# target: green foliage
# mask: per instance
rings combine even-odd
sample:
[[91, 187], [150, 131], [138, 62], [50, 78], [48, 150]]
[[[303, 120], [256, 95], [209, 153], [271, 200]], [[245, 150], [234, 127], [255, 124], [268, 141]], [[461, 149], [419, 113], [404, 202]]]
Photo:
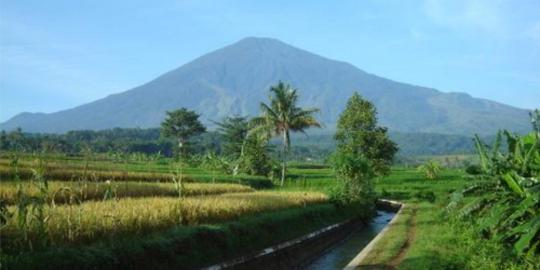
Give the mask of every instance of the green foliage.
[[110, 154], [122, 159], [126, 159], [127, 155], [141, 153], [149, 155], [159, 154], [165, 156], [172, 156], [173, 141], [164, 138], [160, 138], [160, 132], [158, 128], [150, 129], [128, 128], [113, 128], [115, 129], [95, 131], [87, 130], [71, 131], [64, 134], [36, 134], [24, 133], [20, 130], [16, 130], [9, 133], [4, 132], [0, 133], [0, 151], [29, 152], [64, 153], [70, 155], [82, 154], [87, 147], [94, 152]]
[[413, 194], [413, 197], [421, 201], [425, 200], [431, 203], [434, 203], [436, 199], [436, 196], [434, 192], [432, 191], [418, 191]]
[[162, 122], [161, 127], [161, 131], [164, 137], [175, 137], [178, 141], [178, 145], [181, 149], [180, 151], [182, 156], [186, 157], [189, 152], [188, 145], [189, 139], [206, 131], [206, 129], [199, 120], [200, 115], [193, 111], [189, 110], [185, 108], [181, 108], [174, 111], [168, 111], [166, 119]]
[[[532, 116], [534, 132], [524, 136], [519, 136], [506, 131], [500, 132], [490, 152], [487, 146], [476, 136], [476, 144], [482, 171], [490, 182], [481, 186], [476, 185], [456, 193], [449, 207], [456, 208], [459, 216], [474, 218], [477, 229], [485, 235], [512, 245], [515, 252], [526, 258], [537, 255], [540, 241], [540, 131], [538, 111]], [[458, 207], [463, 199], [467, 194], [480, 194], [478, 198]], [[508, 150], [503, 154], [499, 149], [503, 135], [507, 139]]]
[[371, 167], [371, 164], [367, 159], [360, 155], [355, 155], [351, 153], [338, 151], [333, 155], [332, 160], [333, 167], [340, 184], [335, 187], [330, 196], [331, 201], [339, 205], [355, 205], [361, 208], [366, 207], [369, 209], [373, 207], [374, 200], [375, 198], [373, 186], [373, 171]]
[[354, 155], [361, 155], [370, 161], [376, 175], [386, 175], [390, 172], [390, 168], [394, 155], [398, 150], [397, 145], [388, 138], [386, 128], [377, 126], [376, 109], [372, 103], [362, 98], [356, 91], [348, 101], [346, 108], [341, 114], [337, 124], [337, 131], [335, 135], [337, 146], [339, 152], [348, 152]]
[[418, 167], [418, 171], [419, 171], [425, 174], [426, 178], [433, 180], [438, 178], [439, 175], [442, 169], [440, 164], [437, 162], [433, 160], [429, 160], [424, 164]]
[[376, 126], [375, 107], [369, 102], [363, 99], [356, 93], [349, 99], [345, 111], [341, 113], [339, 120], [335, 137], [337, 144], [337, 149], [332, 158], [332, 162], [334, 170], [340, 183], [331, 198], [341, 204], [359, 205], [369, 209], [373, 208], [375, 195], [373, 185], [373, 179], [375, 175], [383, 175], [388, 173], [393, 156], [397, 150], [395, 144], [386, 137], [386, 129]]
[[242, 152], [242, 147], [244, 140], [247, 136], [249, 128], [248, 125], [248, 121], [246, 117], [234, 116], [236, 117], [227, 117], [221, 122], [216, 124], [219, 126], [217, 130], [219, 133], [223, 141], [222, 146], [222, 151], [224, 155], [232, 158], [233, 159], [238, 159]]
[[[454, 154], [474, 154], [475, 149], [473, 141], [471, 140], [472, 136], [449, 134], [425, 133], [416, 132], [414, 133], [409, 133], [390, 131], [388, 136], [399, 145], [399, 150], [398, 155], [405, 156], [433, 155]], [[491, 137], [486, 137], [483, 139], [491, 140]]]
[[253, 175], [267, 176], [271, 174], [274, 165], [274, 161], [269, 154], [269, 147], [267, 143], [266, 139], [255, 136], [249, 136], [244, 142], [242, 155], [239, 160], [239, 164], [238, 167], [240, 171], [248, 174]]
[[538, 109], [536, 109], [532, 112], [530, 112], [531, 123], [533, 127], [533, 129], [537, 134], [540, 133], [540, 110]]
[[[166, 162], [165, 158], [174, 156], [177, 143], [176, 139], [160, 137], [160, 128], [141, 129], [137, 128], [113, 128], [115, 129], [94, 131], [90, 130], [71, 131], [64, 134], [44, 134], [28, 133], [16, 130], [11, 132], [0, 132], [0, 152], [43, 152], [53, 154], [81, 155], [84, 149], [88, 148], [95, 153], [104, 153], [117, 162], [135, 161]], [[454, 167], [464, 165], [458, 158], [465, 154], [474, 153], [474, 141], [468, 136], [421, 133], [399, 133], [389, 131], [389, 137], [399, 145], [399, 150], [394, 159], [394, 164], [412, 164], [417, 165], [423, 161], [425, 155], [457, 154], [439, 161], [446, 167]], [[287, 161], [320, 162], [326, 162], [328, 157], [336, 149], [336, 144], [333, 138], [333, 134], [296, 134], [292, 133], [291, 138], [292, 144], [287, 154]], [[224, 137], [219, 127], [217, 132], [211, 131], [195, 136], [190, 140], [196, 143], [191, 145], [192, 156], [209, 152], [215, 152], [226, 156], [230, 156], [228, 144], [229, 140]], [[494, 142], [495, 136], [481, 137], [483, 141]], [[269, 144], [278, 145], [280, 140], [271, 140]], [[503, 140], [501, 147], [505, 144]]]
[[254, 126], [252, 132], [265, 135], [268, 139], [273, 136], [280, 136], [283, 138], [282, 145], [282, 163], [281, 186], [283, 186], [286, 170], [286, 155], [290, 147], [290, 132], [303, 132], [307, 129], [313, 127], [321, 127], [320, 123], [316, 120], [313, 114], [319, 111], [318, 109], [304, 109], [297, 106], [298, 98], [297, 90], [286, 84], [280, 82], [276, 85], [271, 87], [270, 92], [274, 95], [270, 97], [270, 105], [261, 102], [261, 107], [262, 115], [253, 119], [252, 122]]
[[212, 152], [206, 154], [203, 158], [201, 163], [202, 167], [211, 170], [212, 174], [212, 182], [215, 183], [216, 175], [219, 172], [231, 173], [231, 165], [229, 161], [223, 157], [221, 157]]
[[478, 175], [482, 174], [482, 168], [478, 165], [474, 164], [470, 164], [472, 165], [467, 166], [465, 170], [466, 173], [472, 175]]

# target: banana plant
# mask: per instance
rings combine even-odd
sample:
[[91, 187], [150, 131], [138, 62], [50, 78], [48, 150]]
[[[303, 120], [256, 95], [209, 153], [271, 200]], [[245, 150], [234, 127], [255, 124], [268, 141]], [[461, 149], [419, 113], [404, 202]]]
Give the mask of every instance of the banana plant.
[[[483, 173], [489, 180], [480, 184], [476, 184], [453, 194], [448, 209], [455, 211], [458, 217], [471, 219], [482, 234], [511, 245], [516, 253], [524, 257], [537, 256], [540, 238], [540, 113], [537, 109], [531, 116], [533, 124], [533, 132], [524, 136], [520, 136], [507, 131], [499, 132], [490, 152], [487, 147], [478, 136], [475, 136], [475, 143]], [[499, 150], [503, 135], [506, 139], [508, 150], [503, 153]], [[468, 194], [473, 194], [477, 197], [465, 204], [461, 203]]]
[[215, 183], [216, 177], [217, 172], [220, 171], [228, 172], [229, 171], [231, 166], [230, 165], [228, 161], [224, 158], [219, 156], [212, 152], [210, 152], [205, 155], [202, 160], [202, 167], [211, 170], [212, 176], [212, 183]]

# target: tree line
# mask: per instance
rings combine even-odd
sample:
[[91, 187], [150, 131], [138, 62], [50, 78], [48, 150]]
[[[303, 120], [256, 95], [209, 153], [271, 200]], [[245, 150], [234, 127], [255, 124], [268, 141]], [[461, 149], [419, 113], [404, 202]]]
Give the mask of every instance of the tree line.
[[[227, 167], [231, 173], [244, 173], [256, 175], [273, 175], [283, 185], [287, 172], [287, 161], [293, 156], [304, 151], [309, 153], [311, 147], [293, 148], [291, 141], [291, 133], [305, 133], [307, 129], [321, 127], [315, 116], [318, 108], [302, 108], [298, 106], [299, 95], [297, 90], [282, 81], [270, 88], [270, 102], [260, 102], [260, 113], [257, 117], [234, 116], [226, 117], [219, 122], [215, 122], [217, 129], [211, 132], [201, 123], [199, 114], [186, 108], [166, 112], [166, 117], [159, 129], [115, 129], [100, 131], [71, 131], [65, 134], [24, 134], [20, 129], [7, 133], [3, 131], [0, 135], [0, 150], [27, 152], [38, 151], [54, 151], [71, 154], [78, 154], [86, 150], [97, 152], [157, 153], [164, 156], [179, 158], [184, 163], [196, 158], [216, 167]], [[394, 156], [398, 149], [396, 144], [388, 138], [387, 129], [377, 125], [376, 110], [373, 104], [356, 93], [348, 100], [346, 109], [340, 116], [334, 138], [337, 149], [330, 159], [339, 177], [343, 179], [357, 179], [344, 182], [348, 189], [354, 189], [352, 183], [387, 174]], [[324, 156], [329, 155], [329, 150], [321, 150]], [[279, 145], [271, 140], [280, 140]], [[369, 188], [363, 192], [371, 192]]]

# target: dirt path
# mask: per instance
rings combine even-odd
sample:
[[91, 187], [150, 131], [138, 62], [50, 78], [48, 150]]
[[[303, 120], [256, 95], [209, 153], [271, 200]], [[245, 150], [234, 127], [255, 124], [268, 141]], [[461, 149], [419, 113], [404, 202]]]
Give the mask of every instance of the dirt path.
[[416, 237], [416, 213], [417, 209], [415, 207], [413, 210], [412, 208], [411, 218], [409, 221], [409, 227], [407, 233], [407, 238], [405, 242], [401, 248], [400, 249], [399, 253], [388, 263], [386, 268], [389, 269], [396, 269], [403, 260], [407, 254], [410, 247], [414, 241]]

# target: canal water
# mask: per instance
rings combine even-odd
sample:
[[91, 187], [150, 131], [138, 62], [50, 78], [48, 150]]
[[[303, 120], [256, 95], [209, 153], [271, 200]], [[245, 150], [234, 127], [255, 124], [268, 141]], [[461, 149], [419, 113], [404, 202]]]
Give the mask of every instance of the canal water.
[[391, 221], [395, 214], [394, 212], [382, 211], [377, 211], [377, 214], [368, 225], [355, 231], [347, 238], [330, 249], [303, 269], [309, 270], [343, 269], [364, 247], [368, 245], [371, 240]]

